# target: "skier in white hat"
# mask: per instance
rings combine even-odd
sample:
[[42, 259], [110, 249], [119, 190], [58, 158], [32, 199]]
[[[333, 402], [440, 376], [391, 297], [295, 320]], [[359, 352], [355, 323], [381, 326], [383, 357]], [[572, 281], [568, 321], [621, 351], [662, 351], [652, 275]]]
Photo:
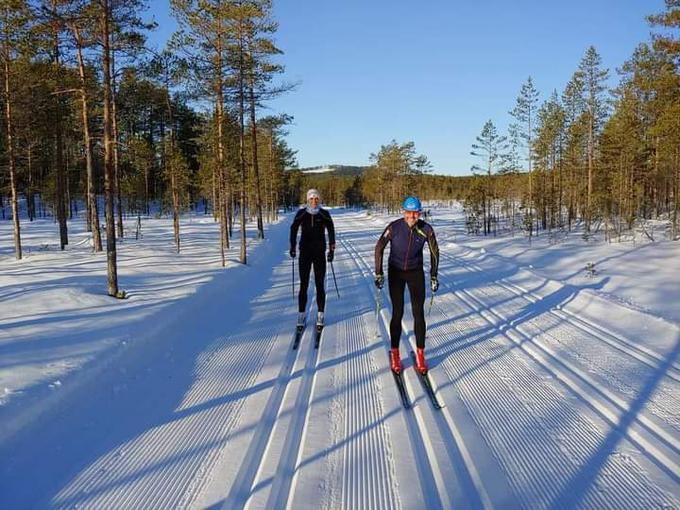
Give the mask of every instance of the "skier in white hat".
[[[335, 247], [335, 236], [334, 225], [330, 214], [327, 210], [320, 207], [321, 197], [317, 189], [312, 188], [307, 191], [307, 205], [299, 210], [296, 214], [290, 229], [290, 254], [291, 258], [296, 258], [296, 244], [298, 228], [302, 230], [299, 243], [300, 253], [299, 264], [300, 286], [298, 297], [298, 327], [305, 326], [307, 297], [311, 267], [314, 266], [314, 275], [316, 288], [317, 310], [317, 326], [324, 326], [324, 320], [325, 300], [326, 296], [324, 286], [326, 270], [326, 262], [333, 262]], [[328, 244], [329, 250], [326, 256], [326, 240], [325, 231], [328, 231]]]

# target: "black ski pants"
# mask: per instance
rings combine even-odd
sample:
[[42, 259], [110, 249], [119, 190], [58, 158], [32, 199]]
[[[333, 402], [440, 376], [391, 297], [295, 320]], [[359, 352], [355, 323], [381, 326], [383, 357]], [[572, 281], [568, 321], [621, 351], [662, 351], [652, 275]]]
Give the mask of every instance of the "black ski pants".
[[408, 285], [411, 302], [412, 313], [414, 318], [414, 330], [416, 338], [416, 344], [418, 348], [424, 348], [426, 327], [424, 313], [425, 291], [425, 278], [423, 268], [404, 271], [390, 266], [388, 270], [388, 282], [393, 311], [390, 326], [391, 348], [398, 348], [402, 331], [401, 323], [404, 311], [404, 298], [405, 286]]
[[326, 295], [324, 286], [326, 270], [326, 259], [324, 250], [316, 250], [314, 251], [301, 251], [299, 259], [300, 289], [298, 297], [299, 312], [304, 312], [306, 308], [310, 273], [312, 265], [314, 266], [314, 274], [316, 289], [317, 310], [323, 312], [325, 308]]

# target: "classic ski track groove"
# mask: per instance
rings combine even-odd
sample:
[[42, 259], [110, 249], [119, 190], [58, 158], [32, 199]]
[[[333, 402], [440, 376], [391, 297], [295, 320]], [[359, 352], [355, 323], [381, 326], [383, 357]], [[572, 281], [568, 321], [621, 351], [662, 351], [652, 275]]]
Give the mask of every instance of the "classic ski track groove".
[[[471, 504], [475, 507], [492, 508], [493, 506], [469, 451], [465, 445], [462, 435], [445, 403], [443, 408], [438, 410], [433, 409], [431, 402], [425, 394], [421, 384], [412, 370], [405, 370], [404, 379], [413, 407], [406, 411], [407, 421], [411, 422], [412, 442], [417, 441], [425, 445], [425, 453], [419, 453], [422, 462], [429, 464], [431, 475], [434, 479], [429, 483], [436, 488], [440, 500], [435, 503], [449, 509], [462, 498], [467, 499], [466, 506]], [[446, 449], [445, 460], [464, 484], [465, 494], [452, 493], [456, 487], [441, 478], [442, 472], [446, 471], [430, 439], [429, 425], [435, 424], [438, 435], [449, 438], [456, 447], [460, 456], [460, 461], [452, 449]], [[355, 254], [354, 261], [361, 272], [371, 275], [373, 270], [355, 246], [341, 239], [344, 247]], [[384, 336], [388, 338], [388, 325], [384, 315], [380, 325]], [[433, 380], [433, 388], [438, 394], [438, 388]], [[371, 282], [366, 282], [370, 288]]]
[[[401, 407], [400, 412], [404, 412], [410, 444], [417, 463], [420, 482], [425, 499], [425, 507], [435, 509], [444, 508], [442, 501], [449, 496], [446, 493], [442, 494], [441, 480], [436, 479], [437, 466], [434, 462], [434, 453], [431, 449], [430, 444], [422, 430], [413, 406], [412, 390], [407, 387], [411, 399], [412, 407], [408, 410]], [[360, 264], [366, 265], [362, 258], [357, 258], [358, 253], [354, 249], [341, 235], [342, 229], [338, 226], [336, 230], [336, 236], [347, 252], [356, 254], [352, 258], [355, 265], [361, 274], [365, 274]], [[385, 334], [384, 321], [380, 320], [379, 326], [382, 338], [388, 338]], [[390, 353], [387, 342], [383, 341], [386, 356]]]
[[[346, 408], [344, 427], [344, 438], [356, 437], [345, 451], [342, 502], [342, 508], [365, 508], [378, 509], [398, 508], [397, 499], [393, 486], [390, 482], [393, 478], [392, 469], [385, 454], [390, 448], [390, 438], [384, 426], [370, 427], [374, 423], [378, 423], [384, 414], [381, 398], [382, 392], [374, 375], [379, 371], [370, 354], [355, 356], [347, 362], [346, 381], [347, 394], [345, 402], [359, 403], [358, 407], [350, 406]], [[353, 317], [344, 323], [349, 353], [355, 352], [367, 347], [364, 320], [360, 317]], [[361, 433], [365, 428], [367, 432]]]
[[[371, 343], [365, 316], [356, 314], [343, 321], [348, 359], [345, 365], [345, 405], [344, 438], [355, 438], [345, 450], [343, 458], [343, 484], [341, 496], [342, 508], [395, 509], [401, 507], [395, 483], [395, 471], [392, 452], [393, 445], [389, 430], [382, 421], [385, 415], [385, 407], [382, 394], [385, 390], [382, 386], [378, 375], [380, 371], [372, 351], [358, 357], [350, 354], [369, 348]], [[364, 282], [351, 269], [354, 264], [344, 257], [342, 267], [347, 269], [353, 287], [360, 287]], [[356, 299], [352, 308], [356, 312], [364, 306], [370, 309], [370, 301]], [[346, 404], [359, 403], [358, 407]]]
[[[524, 296], [500, 284], [491, 286], [487, 285], [475, 287], [478, 293], [487, 296], [486, 300], [477, 297], [478, 301], [483, 301], [485, 308], [491, 310], [507, 324], [526, 337], [537, 339], [539, 334], [543, 340], [551, 340], [555, 345], [566, 344], [567, 348], [562, 350], [561, 360], [567, 363], [562, 357], [572, 358], [577, 365], [581, 365], [594, 374], [593, 378], [600, 378], [628, 400], [634, 400], [639, 390], [630, 383], [630, 377], [634, 375], [636, 380], [645, 380], [655, 373], [642, 373], [636, 361], [654, 370], [660, 370], [664, 367], [647, 359], [640, 359], [616, 345], [613, 345], [592, 329], [575, 324], [568, 317], [560, 318], [557, 314], [547, 311], [517, 326], [515, 321], [508, 321], [507, 317], [518, 316], [518, 309], [512, 308], [514, 300], [496, 297], [493, 293], [494, 289], [505, 288], [524, 303]], [[673, 433], [677, 434], [680, 430], [678, 419], [680, 411], [680, 402], [675, 395], [679, 395], [680, 386], [674, 383], [673, 376], [668, 381], [664, 377], [646, 403], [646, 408], [663, 422], [673, 429]], [[603, 340], [609, 353], [588, 341], [591, 337]], [[475, 274], [480, 274], [480, 270], [468, 268], [454, 260], [456, 264]], [[586, 337], [570, 330], [569, 326], [573, 326], [576, 330], [586, 334]], [[621, 377], [618, 373], [629, 374], [629, 381]], [[603, 366], [600, 360], [606, 355], [607, 364]], [[494, 301], [501, 303], [493, 306]], [[620, 358], [613, 362], [614, 357]], [[583, 374], [583, 370], [578, 371]]]
[[[664, 356], [617, 333], [610, 331], [605, 327], [595, 323], [590, 320], [579, 317], [560, 304], [547, 312], [583, 331], [624, 352], [655, 369], [667, 362]], [[523, 298], [533, 304], [541, 301], [543, 297], [532, 291], [509, 281], [505, 277], [494, 281], [500, 286], [508, 290], [517, 296]], [[474, 254], [469, 250], [463, 256], [455, 256], [447, 254], [441, 255], [471, 272], [482, 273], [483, 269], [475, 263], [467, 260], [466, 257]], [[674, 370], [666, 375], [670, 378], [680, 382], [680, 363], [674, 361], [668, 368]]]
[[[569, 465], [571, 474], [577, 472], [579, 463], [587, 460], [590, 451], [596, 451], [598, 444], [598, 429], [571, 406], [563, 406], [563, 396], [555, 389], [547, 386], [538, 373], [506, 348], [490, 368], [483, 361], [489, 353], [475, 344], [446, 358], [441, 365], [449, 379], [456, 381], [465, 397], [466, 405], [477, 423], [482, 434], [495, 452], [519, 498], [528, 507], [549, 507], [561, 490], [561, 480], [550, 478], [550, 473]], [[436, 348], [452, 337], [460, 337], [465, 329], [478, 330], [484, 322], [480, 317], [458, 320], [463, 326], [459, 332], [452, 332], [448, 326], [445, 333], [438, 331], [431, 334], [430, 341]], [[620, 482], [623, 492], [630, 492], [630, 487], [638, 486], [638, 480], [631, 477]], [[591, 503], [599, 507], [606, 505], [606, 501], [590, 494]], [[495, 373], [503, 373], [502, 385], [486, 383], [493, 379]], [[492, 432], [503, 422], [507, 432], [501, 436]], [[476, 379], [469, 372], [469, 367], [478, 365]], [[531, 416], [531, 428], [525, 431], [524, 420]], [[448, 318], [443, 309], [436, 305], [437, 312]], [[490, 406], [484, 406], [483, 402], [495, 402]], [[518, 443], [526, 447], [517, 448]], [[657, 499], [664, 499], [657, 493]]]
[[[71, 505], [70, 500], [78, 500], [83, 494], [87, 499], [87, 505], [105, 508], [124, 507], [144, 508], [153, 506], [164, 507], [183, 506], [196, 492], [194, 485], [202, 479], [200, 475], [208, 470], [217, 457], [227, 435], [238, 420], [245, 398], [240, 400], [211, 408], [151, 429], [141, 436], [112, 451], [79, 475], [77, 479], [58, 494], [53, 501], [56, 506]], [[202, 373], [176, 412], [181, 412], [221, 395], [234, 393], [249, 387], [258, 375], [260, 366], [233, 373], [233, 366], [249, 366], [245, 361], [255, 352], [263, 361], [273, 346], [275, 335], [271, 329], [252, 341], [251, 350], [239, 349], [231, 337], [224, 337], [216, 341], [202, 357], [197, 373]], [[190, 461], [173, 462], [171, 467], [158, 470], [154, 475], [143, 477], [143, 483], [131, 487], [126, 485], [134, 482], [141, 472], [154, 470], [155, 464], [180, 459], [188, 452]], [[177, 444], [187, 444], [187, 448], [177, 449]], [[115, 484], [125, 488], [110, 490]], [[205, 445], [198, 448], [193, 445]]]
[[[454, 289], [453, 293], [473, 311], [477, 311], [487, 322], [500, 331], [519, 348], [556, 377], [568, 387], [572, 393], [585, 403], [610, 425], [617, 429], [620, 419], [627, 412], [627, 405], [623, 403], [608, 390], [601, 388], [587, 375], [558, 357], [555, 353], [535, 342], [527, 335], [513, 326], [503, 327], [505, 319], [495, 310], [486, 306], [483, 302], [468, 291]], [[677, 449], [674, 445], [676, 440], [645, 417], [640, 415], [630, 418], [631, 423], [625, 435], [639, 450], [661, 468], [677, 483], [678, 479], [677, 462]], [[653, 440], [647, 440], [646, 435], [651, 434], [658, 437], [664, 451], [659, 448]], [[640, 432], [634, 428], [636, 421], [642, 430]], [[494, 317], [490, 318], [484, 311], [485, 309]], [[592, 392], [598, 393], [602, 396], [592, 396]], [[670, 448], [670, 456], [665, 452]], [[592, 391], [587, 390], [584, 385]]]
[[307, 349], [303, 370], [300, 376], [301, 380], [292, 412], [291, 421], [287, 430], [280, 459], [277, 465], [276, 475], [272, 481], [272, 486], [265, 507], [270, 508], [280, 508], [283, 501], [287, 502], [285, 507], [289, 508], [290, 499], [295, 489], [293, 484], [297, 463], [302, 446], [304, 428], [308, 419], [319, 356], [319, 350], [314, 348], [313, 341], [314, 327], [309, 325], [303, 337], [308, 337], [308, 342], [304, 345], [302, 341], [298, 350], [303, 348]]
[[[474, 302], [474, 304], [467, 303], [472, 308], [486, 310], [497, 320], [484, 316], [494, 327], [498, 328], [520, 348], [541, 364], [547, 367], [565, 382], [581, 399], [587, 403], [615, 428], [621, 418], [629, 409], [629, 403], [606, 388], [602, 388], [593, 377], [559, 355], [553, 350], [515, 325], [508, 325], [506, 317], [467, 289], [457, 290], [453, 289], [454, 293], [463, 299], [463, 295]], [[680, 453], [680, 441], [672, 434], [663, 429], [648, 417], [640, 414], [631, 418], [632, 423], [627, 435], [643, 451], [654, 457], [676, 481], [680, 481], [680, 465], [676, 459]], [[669, 455], [659, 450], [653, 440], [646, 439], [647, 434], [653, 435], [671, 451]], [[643, 431], [639, 432], [631, 427], [636, 422]], [[592, 393], [598, 394], [597, 398]]]
[[[506, 449], [504, 454], [499, 456], [499, 460], [503, 463], [510, 478], [516, 488], [526, 487], [530, 480], [518, 478], [518, 476], [525, 472], [530, 475], [534, 469], [536, 459], [541, 459], [540, 455], [544, 455], [547, 453], [554, 457], [555, 453], [549, 450], [530, 452], [522, 463], [513, 467], [508, 467], [508, 461], [512, 463], [518, 460], [513, 458], [517, 453], [511, 455], [511, 449]], [[554, 367], [532, 353], [527, 351], [522, 344], [515, 339], [508, 335], [509, 331], [488, 318], [484, 313], [477, 310], [480, 308], [470, 304], [469, 300], [462, 298], [455, 290], [455, 295], [474, 313], [478, 315], [485, 322], [491, 325], [493, 329], [497, 331], [513, 343], [515, 347], [520, 347], [532, 360], [537, 362], [551, 373], [555, 373]], [[555, 495], [555, 486], [551, 490], [549, 486], [557, 483], [548, 479], [547, 482], [548, 487], [538, 488], [539, 492], [531, 495], [523, 494], [521, 490], [517, 491], [527, 505], [533, 501], [543, 501], [549, 505]], [[491, 409], [487, 411], [496, 412], [496, 416], [492, 420], [488, 420], [486, 424], [480, 423], [480, 431], [485, 432], [494, 428], [494, 423], [498, 423], [498, 420], [507, 420], [507, 417], [513, 415], [506, 413], [497, 413], [497, 409]], [[620, 479], [621, 487], [625, 489], [623, 493], [630, 492], [631, 487], [636, 487], [638, 481], [632, 475], [628, 476], [624, 469], [623, 479]], [[562, 438], [567, 446], [572, 446], [568, 452], [577, 452], [580, 450], [586, 454], [588, 453], [584, 447], [582, 442], [574, 441], [574, 438], [567, 436], [566, 438]], [[545, 399], [551, 395], [546, 395], [539, 382], [529, 380], [525, 380], [523, 384], [517, 386], [514, 391], [520, 389], [533, 388], [539, 390]], [[647, 497], [656, 496], [657, 500], [663, 501], [665, 504], [668, 501], [666, 495], [655, 486], [647, 487], [653, 494], [646, 493]], [[598, 406], [586, 401], [589, 405], [592, 408], [609, 423], [616, 423], [616, 421], [612, 421]], [[486, 413], [484, 409], [470, 412], [474, 418], [484, 417]], [[585, 423], [591, 434], [598, 435], [598, 429], [593, 425], [586, 421]], [[585, 397], [584, 392], [579, 392], [569, 384], [565, 384], [567, 388], [581, 398]], [[498, 388], [492, 388], [492, 394], [487, 394], [486, 398], [482, 398], [481, 401], [494, 401], [493, 395]], [[498, 443], [499, 437], [496, 437], [492, 434], [486, 434], [486, 439], [492, 443]], [[466, 399], [466, 406], [479, 400], [472, 392], [472, 398]], [[578, 414], [574, 414], [572, 409], [568, 409], [571, 419], [583, 420]], [[554, 460], [556, 467], [565, 462], [560, 454]], [[447, 374], [452, 381], [456, 381], [456, 376], [452, 377], [450, 370], [446, 370], [447, 361], [443, 365]], [[466, 360], [462, 365], [467, 367], [476, 365], [474, 360]], [[559, 395], [556, 395], [557, 401], [554, 397], [550, 399], [557, 405], [560, 406]], [[560, 421], [552, 419], [552, 427], [559, 427]], [[431, 334], [432, 336], [440, 338], [440, 341], [449, 335]], [[592, 502], [593, 495], [589, 495], [583, 500]], [[526, 443], [534, 450], [535, 446], [531, 440]], [[527, 371], [527, 375], [535, 377], [536, 372]], [[564, 383], [564, 377], [559, 374], [556, 374], [561, 382]], [[611, 501], [611, 499], [600, 500], [600, 504], [606, 504], [605, 501]], [[568, 498], [569, 495], [561, 494], [561, 498]], [[438, 390], [436, 381], [433, 381], [433, 386]], [[584, 443], [593, 445], [592, 439]], [[446, 360], [450, 360], [456, 357], [448, 356]], [[611, 498], [613, 494], [606, 494], [607, 498]], [[442, 308], [436, 305], [440, 312], [443, 312]], [[654, 450], [653, 444], [646, 444]], [[624, 499], [621, 503], [625, 505], [627, 500]], [[643, 453], [645, 452], [645, 447], [640, 448]], [[477, 303], [483, 306], [483, 303], [477, 301]], [[358, 249], [354, 246], [355, 251], [358, 252]], [[496, 311], [489, 309], [492, 313]], [[622, 494], [619, 490], [617, 494]], [[503, 404], [508, 402], [499, 402]], [[673, 477], [673, 471], [670, 476]], [[517, 369], [514, 365], [512, 368]], [[508, 394], [512, 395], [512, 391]], [[521, 432], [521, 428], [517, 432]], [[644, 501], [643, 497], [640, 501]], [[441, 302], [441, 299], [436, 302]], [[442, 345], [442, 342], [437, 345]], [[567, 453], [565, 450], [563, 453]], [[635, 491], [639, 493], [641, 491]]]
[[264, 411], [244, 457], [244, 461], [229, 491], [222, 508], [227, 509], [236, 507], [238, 501], [248, 500], [256, 476], [266, 458], [264, 454], [271, 440], [277, 416], [283, 403], [285, 392], [291, 380], [292, 371], [301, 349], [293, 350], [291, 346], [296, 335], [295, 331], [291, 336], [290, 343], [281, 348], [287, 348], [288, 352], [280, 371], [276, 379], [275, 387], [266, 403]]

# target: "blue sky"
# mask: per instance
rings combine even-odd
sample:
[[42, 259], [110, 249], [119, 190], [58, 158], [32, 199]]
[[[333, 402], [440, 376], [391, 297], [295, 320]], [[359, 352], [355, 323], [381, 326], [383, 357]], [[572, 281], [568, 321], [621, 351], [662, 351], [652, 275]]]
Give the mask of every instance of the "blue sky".
[[[425, 0], [421, 2], [402, 0], [274, 0], [274, 15], [280, 26], [275, 40], [285, 54], [280, 61], [286, 66], [285, 80], [299, 82], [298, 88], [270, 104], [272, 112], [286, 112], [295, 118], [287, 141], [297, 151], [301, 167], [334, 163], [367, 165], [370, 154], [395, 138], [398, 142], [415, 141], [417, 151], [428, 156], [436, 173], [461, 175], [468, 174], [476, 159], [470, 155], [471, 145], [489, 118], [504, 132], [510, 120], [508, 113], [523, 82], [531, 75], [543, 101], [556, 88], [560, 93], [589, 45], [595, 45], [611, 75], [613, 85], [618, 81], [616, 71], [639, 43], [649, 39], [650, 28], [644, 16], [664, 10], [664, 0], [470, 1]], [[150, 12], [160, 24], [150, 43], [160, 46], [175, 28], [166, 0], [150, 0]]]

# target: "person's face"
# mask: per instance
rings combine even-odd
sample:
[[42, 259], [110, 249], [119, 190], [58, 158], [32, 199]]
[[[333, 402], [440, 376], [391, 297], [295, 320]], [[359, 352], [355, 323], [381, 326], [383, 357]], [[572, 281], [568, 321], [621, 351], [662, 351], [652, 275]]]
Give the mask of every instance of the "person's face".
[[404, 214], [404, 218], [408, 225], [411, 227], [416, 223], [420, 216], [420, 212], [414, 211], [404, 211], [403, 214]]
[[317, 196], [313, 196], [309, 198], [308, 199], [308, 203], [310, 207], [314, 208], [318, 207], [319, 203], [319, 197]]

